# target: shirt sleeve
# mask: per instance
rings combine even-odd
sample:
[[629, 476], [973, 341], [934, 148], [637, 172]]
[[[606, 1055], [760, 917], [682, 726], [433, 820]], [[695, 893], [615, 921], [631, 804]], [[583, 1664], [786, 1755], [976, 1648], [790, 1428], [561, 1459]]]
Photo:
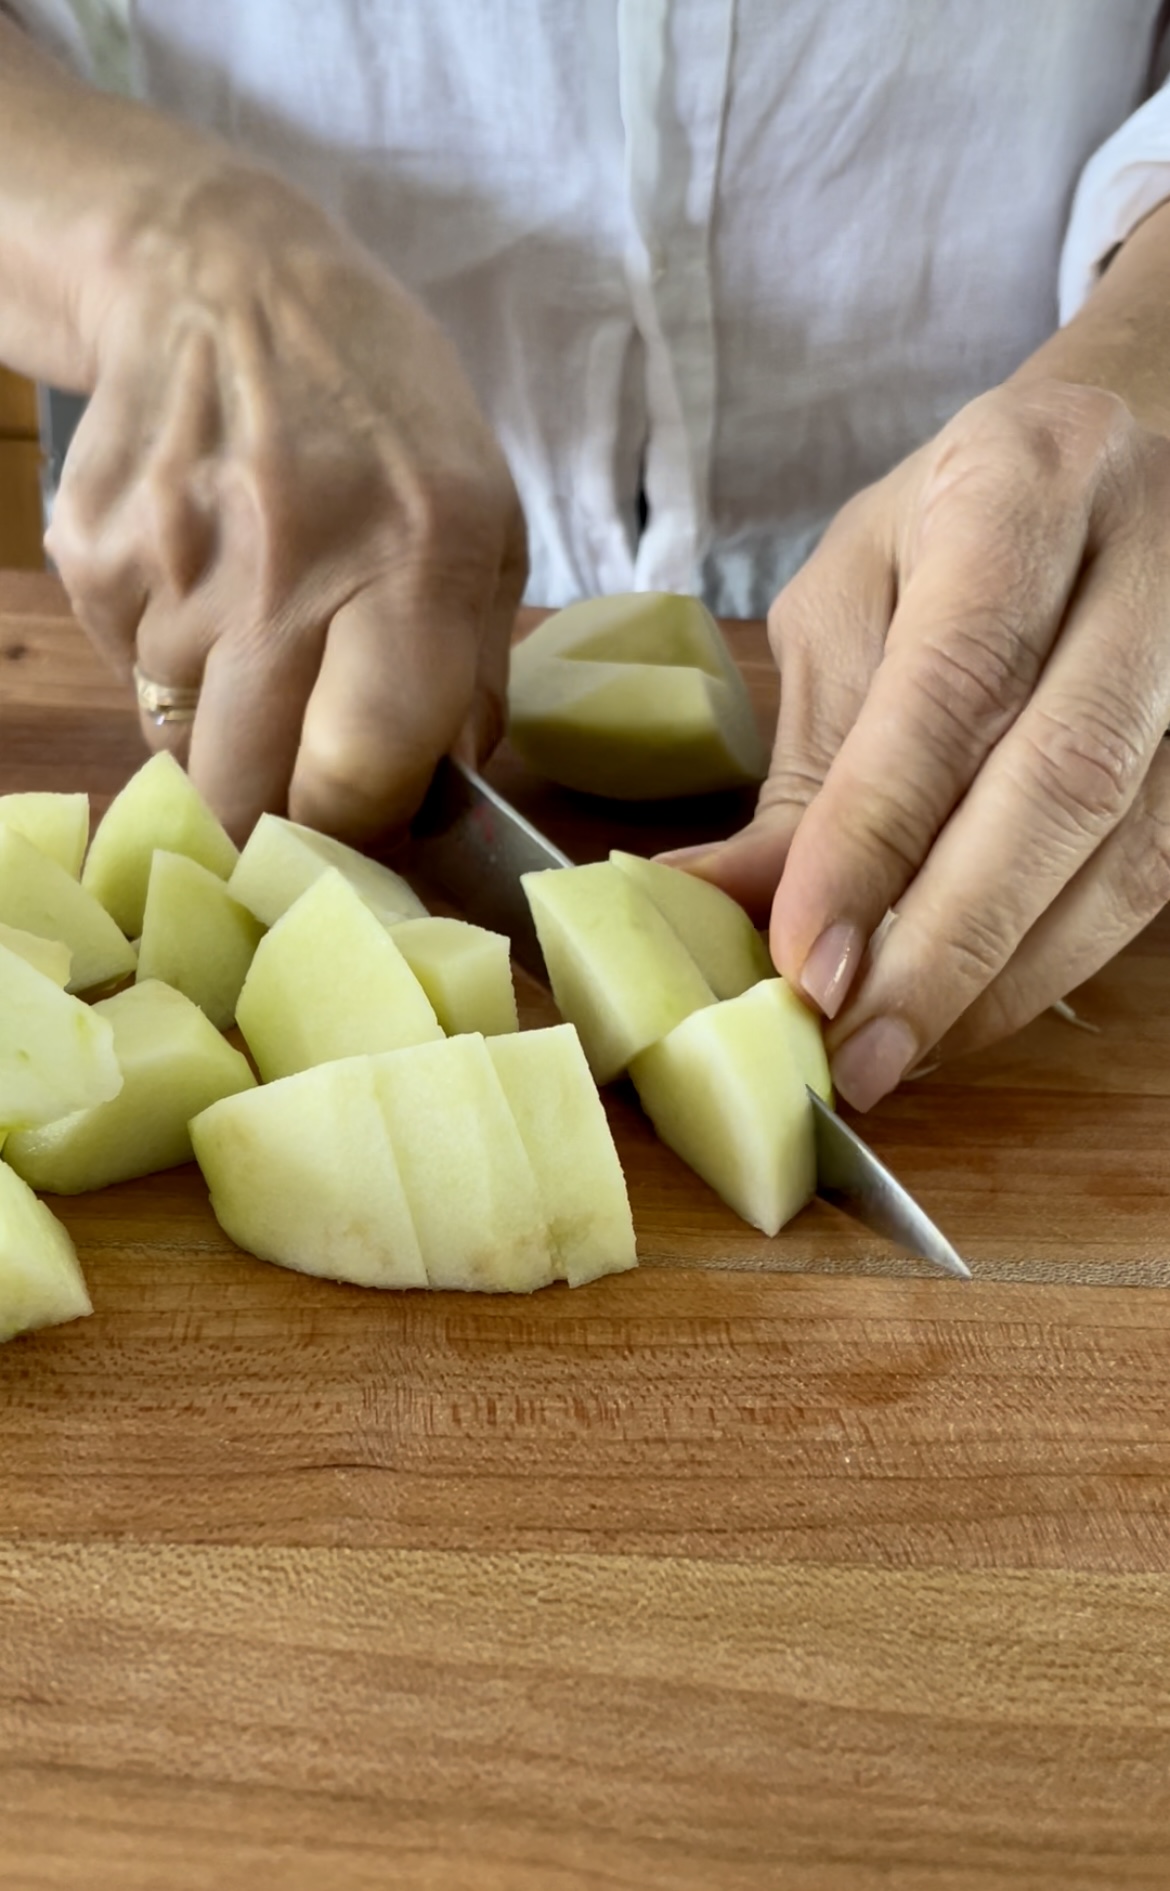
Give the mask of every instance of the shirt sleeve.
[[1170, 85], [1164, 85], [1106, 141], [1087, 163], [1076, 190], [1061, 259], [1059, 282], [1059, 311], [1062, 324], [1075, 315], [1089, 295], [1111, 253], [1126, 240], [1140, 222], [1170, 196]]
[[25, 29], [33, 39], [57, 56], [74, 74], [110, 91], [130, 92], [131, 88], [129, 0], [0, 0], [0, 12]]

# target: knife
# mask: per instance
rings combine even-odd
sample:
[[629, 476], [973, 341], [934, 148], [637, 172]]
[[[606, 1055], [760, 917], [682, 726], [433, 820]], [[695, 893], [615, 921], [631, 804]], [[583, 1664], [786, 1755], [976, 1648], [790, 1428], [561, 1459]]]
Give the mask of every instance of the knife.
[[[548, 976], [521, 879], [524, 873], [575, 864], [476, 772], [448, 758], [440, 764], [411, 830], [411, 860], [476, 923], [509, 936], [518, 963], [547, 988]], [[970, 1278], [970, 1269], [917, 1202], [856, 1133], [810, 1088], [814, 1120], [818, 1194], [862, 1225], [956, 1277]]]

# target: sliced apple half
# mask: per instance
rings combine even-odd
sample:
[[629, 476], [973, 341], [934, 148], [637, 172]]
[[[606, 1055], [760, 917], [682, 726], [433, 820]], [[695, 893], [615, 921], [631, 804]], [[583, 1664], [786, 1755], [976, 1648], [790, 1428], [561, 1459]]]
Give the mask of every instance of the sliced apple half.
[[0, 945], [0, 1129], [44, 1125], [78, 1109], [101, 1104], [119, 1094], [123, 1082], [110, 1023], [94, 1008], [71, 996], [23, 958]]
[[596, 1082], [604, 1083], [619, 1075], [635, 1056], [662, 1037], [693, 1010], [713, 1004], [715, 996], [680, 939], [648, 895], [620, 868], [606, 862], [531, 873], [521, 876], [556, 1002], [564, 1019], [575, 1026]]
[[72, 955], [70, 949], [62, 942], [42, 937], [19, 928], [0, 923], [0, 945], [24, 960], [63, 990], [69, 985]]
[[335, 1059], [422, 1043], [444, 1035], [429, 1000], [388, 931], [345, 878], [336, 869], [327, 869], [276, 922], [257, 948], [236, 1005], [237, 1022], [265, 1082]]
[[696, 1171], [737, 1214], [771, 1236], [810, 1201], [816, 1186], [814, 1127], [800, 1042], [784, 981], [773, 978], [737, 997], [693, 1014], [634, 1060], [629, 1071], [641, 1101], [659, 1137]]
[[12, 1169], [0, 1162], [0, 1342], [23, 1332], [88, 1316], [93, 1309], [71, 1237], [66, 1229]]
[[240, 991], [265, 928], [249, 910], [231, 896], [223, 880], [190, 858], [159, 849], [153, 856], [138, 954], [137, 980], [158, 980], [176, 988], [198, 1005], [218, 1029], [227, 1029], [233, 1021]]
[[0, 824], [13, 827], [42, 852], [54, 860], [75, 879], [80, 875], [89, 835], [90, 808], [88, 794], [33, 791], [0, 795]]
[[375, 1084], [371, 1059], [362, 1057], [325, 1064], [215, 1103], [192, 1120], [191, 1136], [196, 1158], [209, 1186], [213, 1211], [226, 1233], [242, 1248], [264, 1259], [308, 1274], [379, 1288], [427, 1287], [427, 1276]]
[[574, 1286], [636, 1266], [635, 1235], [624, 1175], [603, 1106], [575, 1030], [570, 1024], [494, 1038], [486, 1045], [531, 1163], [545, 1214], [548, 1240], [555, 1275]]
[[0, 824], [0, 922], [65, 944], [71, 952], [70, 989], [84, 992], [134, 974], [137, 959], [133, 948], [104, 907], [60, 865], [13, 828]]
[[112, 1025], [115, 1051], [124, 1083], [113, 1100], [73, 1113], [41, 1128], [16, 1131], [7, 1138], [3, 1156], [33, 1188], [56, 1194], [76, 1194], [175, 1166], [192, 1159], [189, 1120], [221, 1098], [255, 1086], [247, 1060], [218, 1033], [200, 1009], [173, 988], [155, 982], [139, 984], [91, 1007], [94, 1015]]
[[478, 1031], [486, 1036], [517, 1032], [519, 1025], [508, 937], [457, 919], [430, 915], [401, 922], [390, 928], [392, 938], [432, 1004], [441, 1027], [449, 1035]]
[[776, 975], [765, 943], [744, 909], [721, 889], [680, 869], [614, 849], [608, 859], [646, 892], [684, 944], [718, 1000], [735, 997], [763, 979]]
[[328, 869], [333, 868], [345, 877], [371, 910], [387, 925], [426, 913], [426, 908], [406, 882], [390, 869], [337, 840], [273, 814], [263, 814], [248, 839], [229, 883], [229, 891], [269, 927]]
[[101, 903], [129, 938], [141, 934], [152, 856], [157, 849], [185, 855], [225, 880], [232, 871], [239, 854], [228, 834], [175, 758], [163, 750], [143, 765], [115, 798], [96, 829], [83, 869], [82, 883]]
[[513, 648], [509, 692], [509, 737], [515, 749], [534, 769], [565, 786], [604, 796], [632, 800], [696, 794], [758, 781], [765, 771], [766, 755], [747, 690], [714, 619], [698, 599], [665, 593], [638, 593], [582, 601], [557, 613]]

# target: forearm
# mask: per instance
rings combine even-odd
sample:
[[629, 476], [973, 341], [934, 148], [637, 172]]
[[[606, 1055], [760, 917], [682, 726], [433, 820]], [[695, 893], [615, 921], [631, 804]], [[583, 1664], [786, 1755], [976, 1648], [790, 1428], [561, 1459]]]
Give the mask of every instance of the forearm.
[[1122, 398], [1140, 423], [1170, 436], [1170, 202], [1146, 217], [1115, 255], [1096, 288], [1075, 317], [1051, 337], [1026, 361], [1013, 379], [1018, 383], [1050, 378], [1107, 389]]

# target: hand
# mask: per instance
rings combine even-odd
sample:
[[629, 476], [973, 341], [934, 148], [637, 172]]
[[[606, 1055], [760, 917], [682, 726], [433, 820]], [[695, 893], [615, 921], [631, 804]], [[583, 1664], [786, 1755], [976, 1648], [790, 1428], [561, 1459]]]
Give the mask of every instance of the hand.
[[836, 1084], [855, 1107], [868, 1109], [922, 1059], [973, 1048], [1015, 1030], [1101, 967], [1170, 900], [1170, 626], [1170, 439], [1139, 425], [1121, 399], [1092, 387], [1036, 380], [1008, 384], [971, 404], [934, 441], [846, 507], [769, 615], [769, 635], [781, 676], [781, 710], [772, 766], [753, 824], [695, 867], [757, 909], [773, 895], [770, 942], [776, 963], [829, 1017]]
[[94, 394], [69, 452], [47, 542], [82, 625], [127, 677], [134, 662], [155, 682], [201, 688], [193, 727], [181, 735], [143, 720], [148, 741], [187, 750], [192, 777], [238, 838], [266, 808], [359, 840], [406, 819], [418, 803], [437, 758], [454, 747], [481, 759], [503, 731], [509, 637], [527, 571], [523, 522], [509, 474], [450, 346], [414, 299], [319, 211], [282, 184], [229, 163], [173, 195], [129, 246], [99, 323]]

